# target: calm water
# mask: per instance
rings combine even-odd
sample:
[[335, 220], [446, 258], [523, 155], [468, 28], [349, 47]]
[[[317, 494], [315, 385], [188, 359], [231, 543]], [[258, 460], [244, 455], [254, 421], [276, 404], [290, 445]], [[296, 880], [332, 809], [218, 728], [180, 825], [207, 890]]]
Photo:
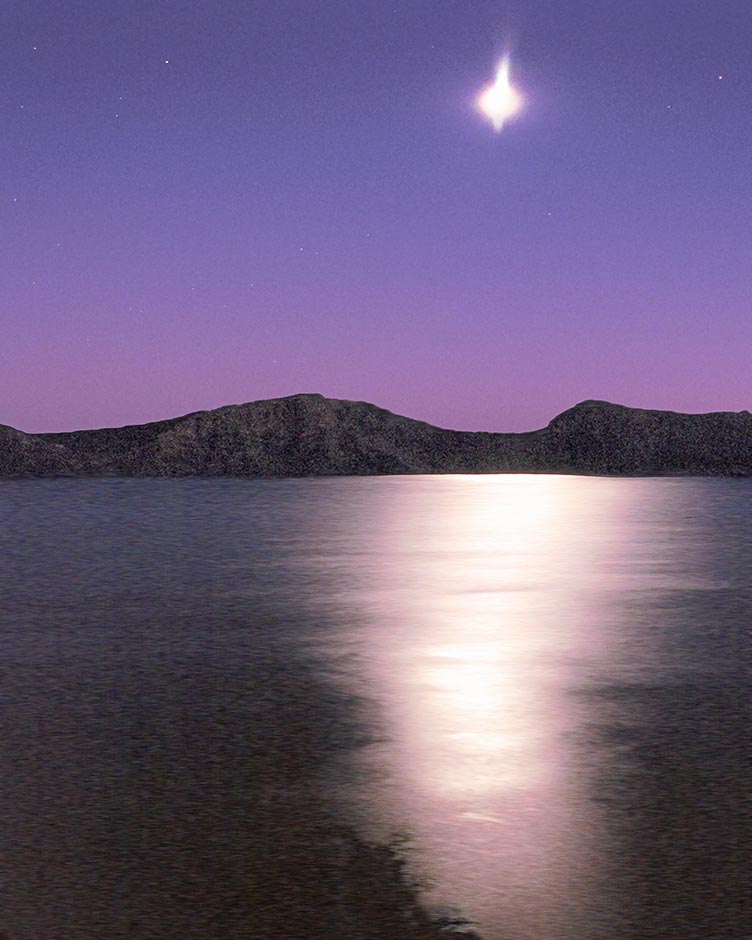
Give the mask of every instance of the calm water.
[[[752, 620], [752, 481], [692, 479], [613, 479], [542, 476], [454, 476], [262, 481], [18, 481], [0, 485], [0, 926], [12, 940], [166, 940], [301, 937], [354, 940], [360, 936], [337, 884], [347, 885], [354, 849], [338, 835], [339, 824], [372, 843], [400, 838], [423, 902], [432, 913], [460, 912], [485, 940], [745, 940], [749, 937], [750, 797], [750, 624]], [[307, 928], [295, 919], [316, 907]]]

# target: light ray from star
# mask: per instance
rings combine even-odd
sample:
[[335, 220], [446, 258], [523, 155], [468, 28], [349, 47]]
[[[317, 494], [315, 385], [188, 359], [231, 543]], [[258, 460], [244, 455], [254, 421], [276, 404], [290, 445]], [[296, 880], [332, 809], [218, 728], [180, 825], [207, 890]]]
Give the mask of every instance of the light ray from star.
[[510, 66], [509, 56], [505, 56], [499, 64], [494, 83], [485, 88], [478, 98], [477, 103], [478, 108], [491, 123], [497, 133], [501, 131], [505, 123], [520, 111], [523, 103], [522, 95], [510, 84], [509, 76]]

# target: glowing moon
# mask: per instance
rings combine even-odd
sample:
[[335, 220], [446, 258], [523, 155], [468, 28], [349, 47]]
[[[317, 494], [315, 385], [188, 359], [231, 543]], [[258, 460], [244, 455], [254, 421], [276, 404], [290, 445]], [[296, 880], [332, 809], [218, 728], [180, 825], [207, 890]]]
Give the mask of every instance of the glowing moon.
[[498, 66], [495, 82], [482, 92], [477, 101], [477, 105], [481, 112], [489, 119], [497, 133], [502, 129], [506, 121], [515, 115], [520, 109], [522, 105], [522, 98], [518, 91], [509, 82], [509, 58], [505, 57]]

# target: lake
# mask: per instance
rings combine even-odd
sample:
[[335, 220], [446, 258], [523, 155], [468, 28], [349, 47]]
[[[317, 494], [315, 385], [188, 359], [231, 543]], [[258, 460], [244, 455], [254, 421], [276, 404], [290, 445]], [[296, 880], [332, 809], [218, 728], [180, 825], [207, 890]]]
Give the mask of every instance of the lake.
[[750, 625], [752, 621], [752, 480], [485, 475], [263, 480], [37, 480], [0, 483], [0, 928], [10, 940], [235, 940], [396, 940], [435, 935], [412, 902], [436, 918], [467, 920], [482, 940], [748, 940], [750, 845]]

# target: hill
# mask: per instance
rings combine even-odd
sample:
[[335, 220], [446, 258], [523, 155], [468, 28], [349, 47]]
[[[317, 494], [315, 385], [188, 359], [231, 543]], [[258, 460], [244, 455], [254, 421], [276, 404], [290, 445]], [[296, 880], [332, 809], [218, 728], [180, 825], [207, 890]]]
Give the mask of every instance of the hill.
[[601, 401], [584, 401], [554, 418], [544, 429], [517, 434], [451, 431], [392, 413], [369, 403], [328, 399], [314, 393], [223, 407], [148, 424], [61, 433], [29, 434], [0, 424], [0, 475], [33, 477], [107, 475], [144, 476], [252, 476], [363, 475], [413, 473], [546, 472], [550, 473], [752, 475], [752, 416], [749, 412], [693, 414], [637, 409]]

